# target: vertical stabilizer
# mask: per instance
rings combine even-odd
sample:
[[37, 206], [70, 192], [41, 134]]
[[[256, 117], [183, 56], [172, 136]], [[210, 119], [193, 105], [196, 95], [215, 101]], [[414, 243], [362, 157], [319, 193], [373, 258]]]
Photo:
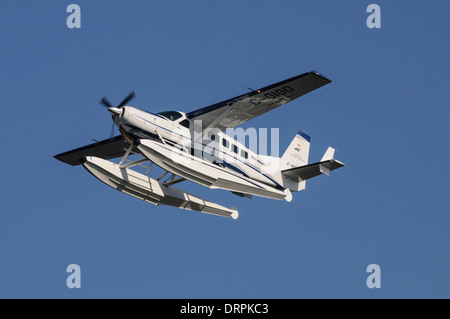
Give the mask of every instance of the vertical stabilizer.
[[308, 163], [310, 144], [310, 136], [309, 136], [301, 131], [298, 132], [282, 156], [281, 159], [282, 170], [285, 169], [297, 167], [307, 165]]

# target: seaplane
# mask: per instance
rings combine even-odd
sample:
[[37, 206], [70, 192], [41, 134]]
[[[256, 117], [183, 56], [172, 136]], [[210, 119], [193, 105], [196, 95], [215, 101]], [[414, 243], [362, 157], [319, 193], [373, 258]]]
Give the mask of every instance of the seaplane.
[[[250, 198], [257, 196], [273, 199], [291, 201], [293, 197], [292, 193], [304, 190], [307, 180], [323, 174], [329, 175], [332, 170], [345, 166], [342, 162], [334, 159], [335, 150], [329, 146], [320, 161], [309, 164], [310, 136], [299, 130], [281, 157], [258, 154], [246, 145], [241, 138], [237, 140], [227, 132], [252, 119], [326, 85], [332, 81], [313, 70], [259, 89], [251, 89], [242, 95], [186, 113], [179, 111], [168, 111], [152, 113], [127, 104], [135, 95], [134, 90], [117, 105], [112, 105], [104, 95], [99, 101], [111, 114], [113, 122], [113, 129], [117, 127], [120, 134], [88, 145], [67, 151], [54, 156], [58, 160], [73, 166], [82, 165], [85, 169], [102, 182], [119, 191], [155, 205], [166, 205], [194, 211], [237, 219], [239, 210], [234, 206], [229, 208], [194, 195], [174, 186], [184, 181], [191, 181], [211, 189], [222, 189], [242, 197]], [[150, 170], [153, 165], [159, 166], [158, 177], [150, 178]]]

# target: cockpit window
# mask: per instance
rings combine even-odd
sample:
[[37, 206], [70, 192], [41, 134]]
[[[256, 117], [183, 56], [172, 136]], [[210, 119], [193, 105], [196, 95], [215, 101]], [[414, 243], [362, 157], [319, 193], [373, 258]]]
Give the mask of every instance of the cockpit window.
[[189, 120], [186, 119], [184, 120], [179, 123], [180, 125], [185, 127], [189, 129], [190, 124]]
[[174, 121], [182, 117], [182, 114], [180, 112], [172, 111], [168, 111], [164, 112], [161, 112], [156, 114], [162, 116], [172, 121]]

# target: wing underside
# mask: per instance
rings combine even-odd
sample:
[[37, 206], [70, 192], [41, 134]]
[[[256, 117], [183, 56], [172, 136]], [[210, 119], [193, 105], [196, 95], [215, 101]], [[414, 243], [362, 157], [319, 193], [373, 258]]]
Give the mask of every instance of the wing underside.
[[[82, 158], [86, 156], [93, 156], [105, 159], [110, 159], [114, 158], [121, 157], [125, 154], [130, 145], [121, 135], [115, 137], [97, 142], [75, 149], [53, 156], [59, 160], [70, 165], [74, 166], [79, 165]], [[134, 147], [132, 151], [138, 153], [139, 151]]]
[[210, 127], [218, 128], [223, 131], [228, 128], [232, 128], [278, 107], [301, 96], [319, 88], [331, 82], [330, 80], [320, 75], [316, 72], [312, 71], [297, 76], [236, 97], [231, 99], [220, 102], [186, 114], [190, 120], [201, 120], [203, 129]]

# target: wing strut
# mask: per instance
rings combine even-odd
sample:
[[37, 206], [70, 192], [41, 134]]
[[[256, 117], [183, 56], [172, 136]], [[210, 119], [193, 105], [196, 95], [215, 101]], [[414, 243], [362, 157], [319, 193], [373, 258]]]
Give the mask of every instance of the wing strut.
[[162, 184], [165, 186], [170, 186], [175, 184], [186, 180], [185, 178], [181, 178], [175, 179], [175, 175], [173, 175], [171, 179], [168, 181]]
[[166, 171], [161, 174], [156, 180], [158, 181], [162, 179], [163, 177], [169, 173], [170, 172], [166, 170]]
[[[133, 166], [140, 165], [146, 168], [147, 169], [145, 175], [147, 175], [150, 169], [153, 164], [153, 162], [149, 161], [150, 160], [144, 157], [138, 160], [134, 161], [129, 160], [128, 157], [132, 151], [134, 147], [132, 143], [125, 153], [120, 162], [118, 165], [120, 169], [126, 169]], [[149, 166], [141, 165], [142, 164], [146, 162], [150, 162]], [[129, 161], [126, 163], [124, 162]]]
[[119, 167], [122, 168], [123, 168], [122, 165], [129, 155], [134, 146], [133, 144], [130, 144], [130, 147], [129, 147], [124, 155], [121, 160], [119, 164]]

